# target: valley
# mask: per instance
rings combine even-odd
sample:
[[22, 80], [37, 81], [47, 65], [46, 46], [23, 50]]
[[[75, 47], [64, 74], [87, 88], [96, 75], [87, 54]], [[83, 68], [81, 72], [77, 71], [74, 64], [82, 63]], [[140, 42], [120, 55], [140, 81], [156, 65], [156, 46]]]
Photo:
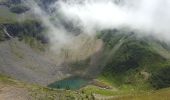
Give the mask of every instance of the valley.
[[[20, 100], [170, 100], [170, 47], [169, 42], [159, 39], [158, 39], [151, 35], [138, 35], [141, 34], [147, 34], [146, 31], [134, 30], [126, 26], [119, 27], [107, 28], [104, 22], [105, 27], [100, 26], [101, 23], [99, 23], [92, 25], [96, 21], [95, 18], [101, 18], [94, 16], [94, 21], [83, 16], [89, 12], [87, 12], [76, 16], [65, 16], [60, 6], [65, 6], [65, 4], [56, 6], [58, 2], [57, 0], [0, 0], [0, 100]], [[83, 21], [83, 25], [81, 22], [84, 17], [87, 21], [84, 26], [84, 18]], [[73, 14], [77, 13], [75, 9], [74, 8], [67, 11], [74, 10]], [[91, 21], [92, 24], [87, 24]], [[93, 1], [92, 4], [86, 7], [93, 5]], [[74, 17], [78, 20], [75, 21]]]

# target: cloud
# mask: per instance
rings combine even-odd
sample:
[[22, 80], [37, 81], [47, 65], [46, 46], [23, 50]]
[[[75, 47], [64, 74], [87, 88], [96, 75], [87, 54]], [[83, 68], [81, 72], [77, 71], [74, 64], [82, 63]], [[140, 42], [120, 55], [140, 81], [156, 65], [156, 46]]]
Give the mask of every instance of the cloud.
[[[50, 49], [54, 50], [56, 52], [60, 51], [61, 47], [66, 44], [69, 44], [72, 39], [72, 37], [69, 33], [68, 35], [69, 31], [68, 33], [67, 30], [65, 30], [60, 22], [60, 20], [56, 17], [51, 20], [52, 16], [41, 8], [38, 4], [38, 3], [33, 0], [23, 0], [24, 3], [28, 5], [31, 9], [31, 13], [33, 13], [37, 19], [42, 21], [43, 25], [47, 28], [46, 35], [49, 38], [50, 42]], [[58, 24], [55, 24], [56, 23]]]
[[86, 33], [91, 34], [95, 34], [95, 31], [98, 31], [106, 29], [111, 29], [116, 28], [127, 27], [133, 30], [143, 31], [139, 33], [141, 34], [139, 35], [146, 35], [144, 36], [150, 35], [156, 37], [154, 38], [165, 40], [169, 42], [170, 40], [170, 11], [169, 13], [170, 5], [170, 1], [168, 0], [86, 0], [82, 1], [78, 0], [61, 0], [59, 1], [55, 1], [57, 2], [51, 6], [53, 7], [57, 7], [59, 13], [64, 16], [62, 17], [74, 23], [75, 23], [79, 25], [82, 30]]
[[119, 28], [123, 28], [125, 27], [130, 29], [131, 30], [139, 31], [137, 35], [142, 36], [151, 36], [163, 41], [170, 42], [170, 11], [169, 13], [170, 5], [170, 0], [58, 0], [53, 3], [54, 4], [49, 5], [49, 9], [51, 9], [50, 13], [45, 11], [33, 0], [23, 0], [32, 8], [32, 12], [37, 16], [37, 18], [41, 20], [48, 29], [47, 33], [50, 40], [51, 46], [51, 48], [55, 50], [60, 49], [64, 46], [62, 45], [66, 45], [68, 46], [74, 40], [75, 36], [73, 35], [74, 31], [71, 31], [66, 28], [65, 23], [69, 25], [66, 26], [68, 27], [72, 26], [73, 28], [75, 27], [81, 29], [82, 34], [84, 33], [90, 36], [94, 36], [98, 30], [99, 31], [109, 29]]

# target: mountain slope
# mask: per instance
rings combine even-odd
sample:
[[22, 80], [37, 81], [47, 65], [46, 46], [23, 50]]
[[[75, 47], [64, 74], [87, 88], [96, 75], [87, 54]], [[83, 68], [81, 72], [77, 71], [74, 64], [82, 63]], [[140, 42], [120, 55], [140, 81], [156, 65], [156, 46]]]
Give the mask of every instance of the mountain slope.
[[170, 96], [169, 97], [170, 93], [170, 89], [168, 87], [167, 89], [163, 89], [158, 91], [153, 92], [141, 93], [137, 93], [125, 95], [110, 96], [95, 95], [96, 100], [169, 100]]
[[0, 75], [0, 92], [1, 90], [0, 96], [1, 100], [11, 100], [11, 98], [14, 100], [83, 100], [105, 100], [169, 100], [170, 96], [170, 90], [169, 88], [156, 91], [149, 92], [140, 92], [142, 93], [135, 92], [137, 93], [119, 94], [110, 96], [106, 96], [93, 93], [91, 94], [85, 94], [87, 93], [82, 91], [78, 91], [62, 90], [57, 90], [44, 87], [36, 85], [29, 84], [18, 81], [6, 76]]
[[93, 100], [93, 97], [89, 95], [84, 94], [79, 91], [78, 92], [66, 90], [56, 90], [44, 87], [38, 85], [34, 85], [25, 83], [18, 81], [6, 76], [0, 75], [0, 99], [3, 100], [35, 100], [83, 100]]
[[[60, 53], [56, 49], [51, 51], [49, 40], [45, 37], [46, 29], [38, 19], [34, 19], [33, 15], [29, 15], [29, 9], [27, 9], [21, 4], [20, 0], [0, 0], [0, 23], [0, 74], [10, 76], [14, 79], [0, 75], [0, 98], [7, 100], [11, 97], [17, 100], [23, 100], [27, 99], [36, 100], [38, 99], [43, 100], [59, 100], [61, 99], [66, 100], [85, 99], [90, 100], [97, 99], [133, 100], [149, 100], [147, 99], [156, 100], [169, 99], [170, 89], [162, 89], [165, 88], [170, 87], [170, 46], [162, 41], [157, 40], [152, 37], [138, 37], [138, 32], [134, 31], [133, 32], [128, 29], [120, 29], [106, 30], [96, 33], [98, 36], [89, 36], [85, 34], [81, 34], [80, 30], [76, 28], [69, 23], [61, 22], [67, 30], [73, 32], [73, 41], [60, 47]], [[77, 77], [81, 79], [88, 79], [88, 82], [76, 91], [71, 91], [52, 89], [43, 87], [36, 85], [29, 85], [28, 83], [34, 83], [45, 86], [60, 80], [66, 85], [66, 89], [71, 89], [68, 84], [73, 84], [73, 82], [68, 79]], [[46, 8], [55, 0], [37, 0], [38, 4], [49, 14], [51, 10]], [[54, 88], [62, 88], [59, 86], [54, 86]], [[28, 82], [26, 84], [20, 81]], [[13, 80], [18, 78], [19, 81]], [[62, 81], [66, 79], [70, 81]], [[156, 90], [161, 88], [162, 90]], [[20, 19], [18, 22], [17, 18]]]
[[49, 58], [48, 58], [40, 53], [39, 53], [32, 49], [27, 45], [23, 42], [21, 42], [16, 39], [13, 39], [3, 42], [0, 43], [0, 56], [1, 54], [0, 63], [1, 63], [0, 68], [0, 72], [6, 74], [15, 78], [29, 82], [35, 83], [39, 83], [43, 85], [45, 85], [49, 84], [49, 83], [60, 79], [67, 76], [67, 72], [64, 68], [66, 67], [61, 66], [57, 66], [55, 62]]
[[[153, 85], [152, 82], [150, 84], [150, 80], [152, 80], [152, 76], [156, 74], [154, 73], [159, 73], [160, 70], [166, 68], [170, 66], [169, 59], [169, 46], [165, 43], [161, 42], [150, 37], [145, 38], [141, 38], [137, 37], [136, 36], [133, 32], [124, 32], [120, 30], [114, 30], [110, 31], [106, 31], [99, 37], [103, 39], [105, 46], [105, 52], [109, 52], [110, 59], [107, 62], [103, 67], [104, 67], [101, 77], [107, 80], [113, 84], [119, 87], [121, 87], [124, 85], [130, 86], [134, 86], [139, 89], [146, 88], [150, 87], [149, 84]], [[116, 52], [117, 53], [112, 54], [112, 48], [119, 43], [123, 43], [122, 44]], [[166, 87], [170, 86], [170, 84], [168, 81], [168, 77], [167, 80], [161, 80], [169, 85]], [[157, 78], [157, 81], [153, 81], [159, 83]], [[123, 39], [122, 41], [122, 37], [126, 37]]]

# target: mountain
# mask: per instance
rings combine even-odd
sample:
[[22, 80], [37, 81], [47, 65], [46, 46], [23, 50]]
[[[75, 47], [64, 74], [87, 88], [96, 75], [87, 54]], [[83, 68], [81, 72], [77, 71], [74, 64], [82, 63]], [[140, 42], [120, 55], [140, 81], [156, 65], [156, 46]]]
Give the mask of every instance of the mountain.
[[[7, 100], [11, 97], [17, 100], [25, 100], [29, 99], [34, 100], [82, 100], [113, 100], [111, 99], [119, 100], [149, 100], [162, 100], [169, 99], [170, 89], [169, 90], [170, 84], [170, 45], [151, 36], [140, 36], [141, 32], [137, 31], [133, 31], [127, 28], [109, 29], [97, 32], [95, 36], [91, 36], [86, 34], [81, 33], [81, 30], [74, 27], [72, 23], [67, 23], [63, 20], [61, 20], [64, 28], [69, 30], [69, 32], [75, 32], [72, 37], [73, 41], [68, 45], [62, 45], [59, 53], [51, 49], [50, 39], [46, 37], [47, 28], [43, 24], [43, 22], [30, 13], [30, 8], [25, 5], [19, 0], [0, 0], [0, 25], [0, 88], [0, 98]], [[36, 0], [42, 9], [49, 14], [51, 10], [46, 8], [51, 4], [56, 0]]]
[[115, 85], [121, 86], [122, 84], [138, 86], [143, 88], [144, 84], [150, 83], [152, 86], [156, 88], [169, 87], [169, 81], [168, 83], [169, 77], [168, 78], [169, 70], [169, 61], [170, 57], [169, 52], [169, 45], [163, 42], [153, 39], [155, 38], [149, 37], [141, 38], [134, 35], [139, 33], [135, 32], [137, 33], [131, 32], [127, 32], [125, 33], [119, 30], [114, 30], [112, 31], [107, 31], [105, 32], [100, 36], [103, 40], [105, 44], [105, 48], [109, 55], [107, 63], [105, 63], [103, 71], [101, 76], [105, 79], [112, 82]]

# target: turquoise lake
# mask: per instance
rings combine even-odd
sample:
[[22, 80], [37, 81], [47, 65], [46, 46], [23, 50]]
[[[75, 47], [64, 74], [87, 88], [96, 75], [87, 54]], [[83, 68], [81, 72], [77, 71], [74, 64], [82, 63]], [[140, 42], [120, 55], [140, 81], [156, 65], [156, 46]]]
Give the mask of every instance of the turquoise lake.
[[62, 79], [64, 80], [57, 81], [49, 85], [48, 86], [48, 87], [60, 89], [67, 89], [74, 90], [79, 89], [84, 86], [88, 84], [89, 80], [79, 77], [69, 77], [71, 78]]

